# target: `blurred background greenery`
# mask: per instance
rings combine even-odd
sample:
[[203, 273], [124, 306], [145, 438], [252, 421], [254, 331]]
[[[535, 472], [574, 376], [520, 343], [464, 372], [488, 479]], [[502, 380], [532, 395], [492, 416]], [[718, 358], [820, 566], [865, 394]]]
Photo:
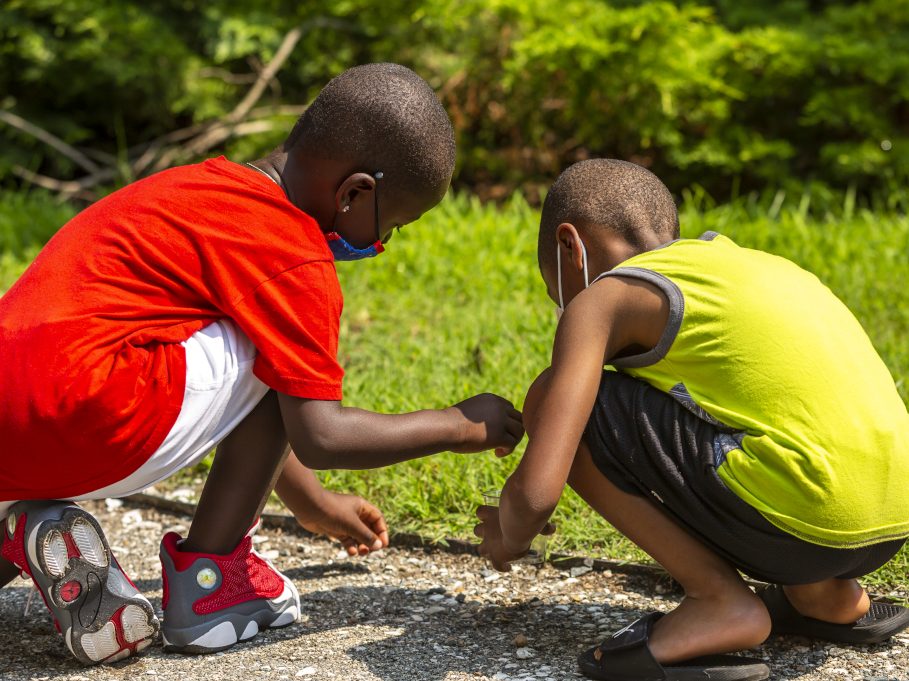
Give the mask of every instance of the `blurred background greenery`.
[[[657, 172], [675, 191], [698, 184], [719, 200], [766, 186], [820, 192], [855, 187], [860, 196], [903, 184], [909, 170], [909, 0], [684, 0], [677, 2], [634, 0], [306, 0], [6, 0], [0, 7], [0, 105], [72, 144], [115, 157], [169, 132], [226, 115], [249, 88], [258, 70], [273, 56], [289, 28], [302, 27], [303, 36], [260, 104], [306, 105], [331, 76], [352, 65], [372, 61], [395, 61], [412, 67], [436, 88], [456, 126], [460, 155], [454, 186], [501, 199], [519, 187], [535, 202], [541, 189], [570, 162], [594, 155], [633, 160]], [[72, 161], [18, 130], [0, 124], [0, 183], [14, 184], [13, 166], [64, 179], [75, 171]], [[280, 143], [293, 118], [259, 134], [234, 139], [225, 146], [230, 155], [246, 157]], [[133, 180], [125, 166], [115, 183]]]
[[[238, 161], [259, 157], [282, 141], [302, 109], [334, 74], [361, 62], [394, 61], [411, 66], [434, 86], [456, 126], [459, 152], [453, 195], [395, 239], [381, 259], [338, 267], [346, 298], [340, 351], [348, 404], [389, 412], [446, 405], [479, 391], [496, 390], [520, 406], [526, 386], [547, 363], [555, 319], [537, 270], [535, 252], [540, 198], [557, 173], [575, 160], [602, 155], [636, 161], [660, 175], [679, 198], [684, 237], [712, 228], [746, 245], [784, 255], [814, 272], [854, 310], [891, 370], [903, 400], [909, 400], [909, 189], [909, 0], [693, 0], [689, 1], [597, 0], [304, 0], [5, 0], [0, 9], [0, 293], [8, 289], [54, 232], [86, 202], [158, 168], [223, 153]], [[382, 470], [323, 472], [328, 487], [359, 492], [381, 505], [393, 527], [435, 538], [471, 536], [472, 516], [483, 489], [500, 486], [524, 447], [512, 458], [446, 454]], [[553, 548], [629, 560], [646, 559], [567, 491], [558, 512]], [[230, 131], [224, 126], [295, 28], [301, 34], [275, 77]], [[879, 589], [906, 600], [909, 548], [872, 579]], [[56, 188], [54, 192], [33, 189], [36, 182]], [[78, 184], [94, 173], [100, 184]], [[194, 141], [217, 131], [205, 146]]]

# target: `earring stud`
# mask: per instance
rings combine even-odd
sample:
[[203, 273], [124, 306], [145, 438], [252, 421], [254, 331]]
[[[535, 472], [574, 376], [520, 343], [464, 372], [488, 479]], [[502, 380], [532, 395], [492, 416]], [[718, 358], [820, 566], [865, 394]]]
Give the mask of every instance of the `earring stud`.
[[346, 213], [349, 212], [351, 206], [347, 205], [342, 208], [342, 212]]

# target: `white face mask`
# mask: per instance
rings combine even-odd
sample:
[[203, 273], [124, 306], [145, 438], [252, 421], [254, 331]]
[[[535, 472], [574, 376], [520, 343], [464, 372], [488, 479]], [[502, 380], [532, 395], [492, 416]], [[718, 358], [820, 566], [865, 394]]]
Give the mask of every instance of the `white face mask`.
[[[560, 246], [557, 242], [557, 274], [559, 302], [556, 311], [557, 320], [560, 319], [564, 311], [561, 271]], [[584, 288], [586, 289], [589, 285], [588, 267], [586, 247], [580, 237], [578, 240], [581, 246], [584, 280]]]

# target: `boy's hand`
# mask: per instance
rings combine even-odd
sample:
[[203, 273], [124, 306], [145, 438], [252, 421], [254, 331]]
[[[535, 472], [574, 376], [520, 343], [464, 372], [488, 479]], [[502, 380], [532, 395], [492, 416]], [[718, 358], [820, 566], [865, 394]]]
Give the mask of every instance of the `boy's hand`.
[[525, 435], [520, 413], [511, 402], [495, 394], [485, 393], [467, 399], [448, 408], [461, 419], [459, 443], [452, 451], [465, 453], [494, 449], [497, 456], [505, 456], [511, 453]]
[[303, 528], [315, 534], [327, 536], [340, 542], [350, 556], [364, 555], [388, 546], [389, 540], [387, 525], [381, 512], [368, 502], [357, 496], [331, 492], [326, 490], [317, 511], [306, 517], [296, 516], [299, 523]]
[[499, 522], [499, 511], [497, 507], [483, 505], [478, 508], [476, 514], [481, 521], [474, 529], [474, 534], [482, 540], [478, 549], [480, 555], [488, 558], [496, 570], [506, 572], [511, 570], [510, 562], [525, 556], [530, 546], [521, 551], [516, 553], [509, 552], [503, 545], [503, 539]]

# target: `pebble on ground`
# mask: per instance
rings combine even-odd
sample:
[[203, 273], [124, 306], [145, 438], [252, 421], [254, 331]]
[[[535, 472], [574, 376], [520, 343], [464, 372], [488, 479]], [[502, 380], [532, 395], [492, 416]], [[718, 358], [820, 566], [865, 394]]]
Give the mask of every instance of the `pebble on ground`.
[[[582, 678], [575, 667], [577, 654], [650, 610], [672, 610], [681, 595], [653, 576], [626, 575], [587, 569], [519, 566], [510, 574], [496, 573], [479, 557], [418, 549], [391, 548], [363, 559], [350, 559], [329, 541], [305, 539], [295, 533], [263, 528], [256, 546], [296, 583], [302, 598], [303, 620], [289, 627], [262, 633], [253, 641], [210, 656], [165, 655], [159, 643], [138, 658], [104, 667], [83, 668], [67, 651], [39, 597], [33, 597], [26, 614], [30, 584], [18, 579], [0, 592], [0, 677], [5, 681], [209, 680], [458, 681], [559, 681]], [[837, 646], [795, 638], [774, 638], [748, 654], [771, 666], [773, 680], [909, 681], [909, 632], [886, 644], [860, 647]], [[159, 540], [165, 531], [186, 532], [188, 518], [146, 508], [97, 502], [85, 505], [100, 521], [122, 566], [159, 610], [161, 602], [161, 573], [157, 556]]]

